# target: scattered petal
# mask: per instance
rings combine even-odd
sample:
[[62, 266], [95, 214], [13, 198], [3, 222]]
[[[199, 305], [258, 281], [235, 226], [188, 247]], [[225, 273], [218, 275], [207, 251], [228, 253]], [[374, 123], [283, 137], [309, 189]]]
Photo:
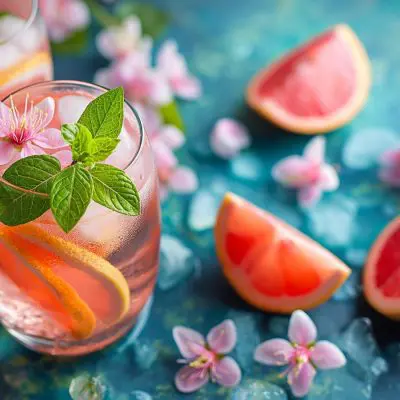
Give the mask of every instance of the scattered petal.
[[314, 367], [308, 362], [299, 366], [300, 370], [297, 368], [292, 369], [288, 376], [288, 381], [291, 388], [292, 392], [295, 397], [302, 397], [306, 395], [309, 391], [311, 387], [314, 378], [316, 374]]
[[288, 364], [294, 350], [292, 345], [286, 340], [282, 339], [271, 339], [261, 344], [256, 348], [254, 356], [255, 361], [267, 365], [271, 365], [282, 366]]
[[311, 173], [313, 169], [309, 162], [303, 158], [299, 156], [290, 156], [276, 163], [272, 170], [272, 176], [274, 180], [285, 186], [295, 188], [301, 188], [310, 185], [315, 179], [315, 173], [313, 174]]
[[168, 184], [170, 189], [177, 193], [187, 194], [196, 191], [198, 187], [198, 180], [197, 176], [193, 170], [188, 167], [181, 166], [177, 167], [171, 175]]
[[322, 166], [321, 171], [321, 175], [320, 186], [323, 190], [328, 191], [334, 191], [338, 189], [340, 183], [339, 182], [339, 178], [337, 173], [334, 167], [330, 165], [326, 164]]
[[305, 148], [303, 153], [305, 158], [309, 161], [314, 162], [312, 163], [320, 164], [324, 163], [325, 154], [326, 140], [324, 137], [318, 136], [309, 141]]
[[236, 344], [237, 338], [236, 326], [232, 320], [226, 320], [211, 329], [207, 336], [207, 342], [211, 349], [213, 351], [219, 354], [226, 354], [232, 351]]
[[289, 329], [288, 334], [290, 341], [301, 345], [305, 346], [309, 345], [315, 341], [317, 337], [317, 331], [316, 327], [314, 323], [311, 319], [304, 311], [300, 310], [296, 310], [292, 315], [289, 324]]
[[300, 206], [304, 208], [307, 208], [315, 204], [320, 200], [322, 193], [322, 189], [318, 186], [311, 186], [300, 189], [298, 193], [298, 201]]
[[[198, 332], [189, 328], [178, 326], [173, 329], [173, 337], [178, 348], [183, 357], [190, 359], [202, 354], [199, 352], [199, 345], [204, 348], [205, 344], [205, 340], [203, 336]], [[193, 346], [193, 344], [197, 344], [198, 346]]]
[[311, 355], [311, 358], [316, 367], [320, 369], [332, 369], [339, 368], [343, 367], [346, 363], [346, 359], [344, 355], [340, 349], [335, 345], [327, 341], [320, 341], [316, 343]]
[[240, 382], [241, 378], [241, 371], [239, 366], [233, 358], [229, 357], [225, 357], [220, 360], [216, 362], [212, 369], [211, 375], [213, 380], [219, 384], [226, 387], [231, 387], [235, 386]]
[[180, 392], [185, 393], [190, 393], [195, 391], [199, 389], [206, 384], [209, 380], [209, 374], [206, 369], [198, 368], [193, 368], [189, 366], [185, 366], [180, 369], [177, 373], [175, 377], [175, 383], [176, 387]]

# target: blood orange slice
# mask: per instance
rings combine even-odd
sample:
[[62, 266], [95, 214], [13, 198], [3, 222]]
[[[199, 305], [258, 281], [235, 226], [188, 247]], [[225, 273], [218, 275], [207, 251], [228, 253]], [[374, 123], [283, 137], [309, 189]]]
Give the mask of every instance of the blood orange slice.
[[296, 309], [308, 309], [316, 306], [328, 300], [334, 292], [338, 289], [351, 273], [350, 269], [331, 253], [303, 234], [267, 212], [230, 193], [225, 196], [219, 211], [215, 232], [217, 253], [225, 275], [231, 284], [243, 299], [255, 306], [266, 311], [290, 313]]
[[347, 25], [337, 25], [296, 49], [257, 74], [248, 87], [247, 98], [249, 105], [262, 115], [284, 129], [295, 132], [305, 134], [324, 133], [335, 129], [344, 125], [356, 115], [365, 103], [369, 90], [371, 78], [369, 59], [361, 43], [353, 31]]
[[375, 242], [370, 251], [364, 271], [363, 279], [365, 296], [370, 304], [377, 310], [388, 317], [395, 319], [400, 319], [400, 254], [399, 250], [400, 238], [400, 218], [395, 218], [383, 231]]

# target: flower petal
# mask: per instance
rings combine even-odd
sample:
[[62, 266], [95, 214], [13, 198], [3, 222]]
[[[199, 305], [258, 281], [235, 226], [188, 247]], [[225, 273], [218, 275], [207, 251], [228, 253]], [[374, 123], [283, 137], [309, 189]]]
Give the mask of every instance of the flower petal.
[[54, 128], [50, 128], [41, 132], [34, 136], [34, 138], [30, 141], [36, 145], [42, 148], [47, 149], [59, 149], [64, 148], [68, 146], [62, 137], [60, 130]]
[[55, 100], [51, 97], [47, 97], [33, 107], [36, 113], [37, 112], [43, 113], [43, 119], [37, 129], [38, 131], [46, 127], [52, 120], [54, 116], [55, 108]]
[[322, 369], [332, 369], [339, 368], [343, 367], [346, 363], [346, 358], [342, 352], [337, 346], [330, 342], [326, 341], [320, 341], [316, 343], [316, 344], [311, 354], [311, 358], [316, 367]]
[[322, 190], [320, 186], [318, 185], [310, 185], [312, 186], [305, 187], [300, 189], [298, 193], [298, 201], [300, 206], [304, 208], [307, 208], [318, 202], [322, 194]]
[[300, 310], [296, 310], [292, 315], [290, 319], [289, 326], [288, 336], [291, 342], [305, 346], [309, 345], [315, 341], [317, 337], [317, 331], [316, 327], [314, 323], [311, 319], [304, 311]]
[[211, 329], [207, 336], [207, 342], [211, 349], [213, 351], [219, 354], [226, 354], [232, 351], [236, 344], [237, 338], [237, 333], [235, 323], [231, 320], [224, 320], [223, 322]]
[[317, 136], [310, 140], [304, 149], [303, 153], [305, 158], [309, 161], [310, 161], [317, 164], [321, 164], [324, 162], [325, 154], [326, 140], [325, 138], [321, 136]]
[[188, 167], [180, 166], [175, 169], [172, 173], [168, 182], [170, 189], [177, 193], [186, 194], [194, 192], [198, 187], [198, 180], [197, 176], [193, 170]]
[[0, 165], [4, 165], [9, 163], [14, 160], [17, 155], [18, 151], [14, 144], [7, 141], [0, 141]]
[[22, 158], [34, 155], [39, 155], [46, 154], [46, 152], [40, 147], [35, 145], [31, 142], [26, 142], [25, 144], [24, 142], [21, 152], [21, 158]]
[[395, 149], [397, 150], [390, 150], [386, 151], [380, 156], [380, 160], [379, 161], [380, 165], [387, 167], [395, 167], [399, 166], [400, 168], [400, 149]]
[[292, 392], [295, 397], [302, 397], [306, 395], [309, 391], [313, 382], [316, 372], [314, 368], [311, 364], [307, 362], [298, 367], [294, 367], [289, 373], [288, 378], [288, 382], [291, 387]]
[[209, 380], [209, 374], [207, 369], [197, 368], [193, 368], [189, 366], [185, 366], [178, 371], [175, 377], [175, 383], [177, 390], [183, 393], [190, 393], [195, 391], [199, 389], [206, 384]]
[[379, 177], [381, 181], [393, 187], [400, 187], [400, 168], [382, 168], [379, 172]]
[[182, 131], [176, 127], [172, 125], [166, 125], [161, 129], [160, 134], [160, 140], [162, 140], [167, 146], [173, 150], [177, 149], [181, 147], [182, 147], [185, 142], [185, 137]]
[[117, 48], [116, 47], [113, 39], [113, 35], [111, 30], [103, 30], [97, 35], [96, 40], [96, 44], [97, 48], [102, 55], [107, 58], [112, 59], [115, 55], [116, 57], [116, 52]]
[[4, 103], [0, 102], [0, 137], [7, 137], [9, 132], [10, 132], [12, 123], [12, 114], [10, 108], [5, 105]]
[[337, 172], [333, 166], [326, 164], [324, 164], [321, 168], [321, 173], [320, 178], [319, 185], [323, 190], [328, 191], [334, 191], [338, 189], [339, 185], [339, 178]]
[[202, 93], [202, 87], [200, 81], [196, 77], [189, 75], [174, 79], [170, 82], [173, 90], [177, 96], [183, 99], [188, 100], [194, 100], [200, 97]]
[[212, 368], [211, 374], [212, 380], [223, 386], [227, 387], [231, 387], [235, 386], [240, 382], [241, 378], [241, 371], [239, 366], [233, 358], [229, 357], [225, 357], [220, 360], [215, 362]]
[[243, 149], [249, 147], [251, 143], [250, 135], [246, 127], [242, 124], [232, 119], [224, 118], [218, 121], [211, 132], [210, 139], [210, 145], [215, 154], [216, 154], [223, 158], [228, 159], [233, 157]]
[[274, 166], [271, 173], [274, 180], [283, 185], [287, 187], [296, 188], [302, 188], [311, 184], [315, 181], [316, 172], [311, 163], [302, 157], [294, 155], [295, 156], [290, 156], [283, 159], [276, 164]]
[[193, 358], [201, 354], [199, 346], [200, 346], [204, 349], [205, 344], [205, 340], [203, 336], [198, 332], [189, 328], [181, 326], [176, 326], [173, 330], [173, 337], [178, 348], [182, 356], [188, 359]]
[[170, 178], [178, 163], [177, 159], [170, 148], [164, 143], [160, 140], [156, 139], [152, 141], [152, 148], [155, 160], [155, 164], [157, 168], [158, 175], [161, 182], [167, 182]]
[[52, 154], [52, 156], [56, 157], [60, 162], [63, 169], [64, 168], [68, 166], [71, 165], [72, 161], [72, 154], [71, 150], [67, 149], [66, 150], [62, 150]]
[[259, 345], [256, 349], [254, 355], [254, 360], [262, 364], [269, 365], [283, 366], [288, 364], [294, 350], [292, 345], [286, 340], [282, 339], [272, 339], [264, 342]]

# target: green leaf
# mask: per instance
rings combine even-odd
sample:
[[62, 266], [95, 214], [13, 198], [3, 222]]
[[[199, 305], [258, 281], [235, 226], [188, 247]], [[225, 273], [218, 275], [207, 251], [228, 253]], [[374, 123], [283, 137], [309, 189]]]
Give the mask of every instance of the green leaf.
[[94, 201], [110, 209], [123, 214], [134, 216], [140, 214], [140, 200], [138, 191], [128, 175], [123, 171], [110, 165], [104, 164], [97, 164], [90, 172], [92, 176], [94, 185], [93, 198]]
[[39, 217], [50, 208], [50, 201], [47, 195], [50, 191], [54, 178], [60, 173], [61, 169], [59, 161], [54, 157], [47, 155], [31, 156], [17, 161], [6, 170], [3, 176], [3, 182], [0, 182], [0, 221], [7, 225], [11, 226], [20, 225], [34, 220]]
[[143, 34], [151, 36], [154, 38], [160, 35], [166, 28], [169, 22], [170, 18], [168, 14], [161, 10], [149, 4], [139, 3], [130, 0], [124, 2], [119, 6], [117, 8], [116, 13], [122, 20], [131, 15], [135, 15], [141, 20]]
[[106, 8], [102, 6], [95, 0], [84, 0], [90, 9], [91, 12], [98, 22], [105, 27], [109, 27], [115, 25], [119, 25], [120, 23], [120, 19], [108, 12]]
[[68, 144], [72, 145], [79, 130], [79, 125], [77, 124], [72, 123], [68, 124], [63, 124], [61, 128], [61, 133], [63, 138]]
[[88, 156], [90, 156], [91, 150], [91, 144], [93, 140], [92, 135], [88, 128], [81, 124], [76, 124], [77, 127], [76, 134], [71, 146], [72, 152], [72, 157], [74, 161], [85, 161]]
[[113, 152], [117, 146], [120, 140], [117, 138], [96, 137], [98, 138], [93, 139], [91, 143], [90, 152], [90, 162], [98, 162], [106, 160]]
[[81, 165], [76, 164], [67, 168], [57, 175], [53, 183], [50, 195], [50, 204], [52, 212], [56, 220], [63, 230], [67, 233], [72, 230], [84, 214], [90, 203], [93, 192], [93, 181], [89, 172], [84, 169]]
[[53, 53], [62, 55], [63, 54], [67, 55], [68, 54], [80, 53], [86, 48], [89, 42], [88, 27], [83, 30], [77, 31], [74, 32], [62, 42], [52, 42], [51, 45]]
[[110, 90], [93, 100], [86, 108], [78, 121], [81, 124], [87, 127], [92, 134], [93, 138], [98, 137], [102, 137], [117, 138], [121, 131], [123, 123], [124, 111], [124, 92], [122, 86], [114, 89]]
[[166, 105], [161, 107], [160, 110], [161, 116], [164, 123], [164, 124], [168, 124], [176, 126], [179, 129], [183, 132], [184, 132], [184, 123], [179, 111], [177, 104], [174, 100], [172, 102]]
[[5, 11], [0, 11], [0, 19], [4, 17], [10, 16], [11, 14], [9, 12]]

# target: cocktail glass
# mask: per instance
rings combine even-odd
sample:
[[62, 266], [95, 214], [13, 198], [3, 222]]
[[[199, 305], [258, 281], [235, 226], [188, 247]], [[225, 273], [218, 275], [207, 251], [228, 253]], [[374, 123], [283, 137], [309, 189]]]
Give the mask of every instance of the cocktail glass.
[[46, 29], [42, 19], [39, 14], [38, 4], [38, 0], [0, 0], [0, 98], [4, 98], [7, 95], [24, 86], [38, 82], [49, 80], [53, 79], [53, 66]]
[[[19, 342], [36, 351], [56, 355], [81, 355], [101, 349], [115, 341], [133, 328], [132, 336], [138, 334], [138, 321], [142, 311], [150, 301], [156, 280], [159, 259], [160, 219], [157, 175], [149, 142], [138, 115], [129, 104], [124, 104], [124, 122], [118, 148], [105, 162], [124, 170], [136, 185], [141, 199], [141, 211], [139, 216], [128, 216], [116, 213], [93, 202], [75, 228], [68, 235], [62, 231], [48, 211], [36, 220], [22, 226], [10, 227], [0, 224], [0, 318], [3, 325]], [[87, 104], [107, 90], [95, 85], [72, 81], [55, 81], [35, 84], [17, 91], [2, 102], [10, 107], [12, 103], [22, 110], [27, 95], [36, 104], [48, 96], [54, 97], [56, 104], [55, 115], [49, 126], [59, 129], [61, 124], [76, 122]], [[118, 317], [122, 302], [119, 285], [91, 268], [101, 269], [104, 260], [120, 271], [128, 285], [130, 294], [129, 305], [125, 313]], [[89, 307], [89, 315], [95, 315], [95, 328], [89, 337], [78, 338], [70, 333], [71, 313], [75, 313], [82, 318], [82, 302]], [[73, 289], [60, 294], [64, 296], [59, 307], [60, 293], [53, 293], [51, 282], [59, 278]], [[10, 246], [10, 240], [15, 242], [17, 247]], [[62, 307], [69, 301], [69, 309]], [[83, 319], [82, 326], [89, 322]]]

